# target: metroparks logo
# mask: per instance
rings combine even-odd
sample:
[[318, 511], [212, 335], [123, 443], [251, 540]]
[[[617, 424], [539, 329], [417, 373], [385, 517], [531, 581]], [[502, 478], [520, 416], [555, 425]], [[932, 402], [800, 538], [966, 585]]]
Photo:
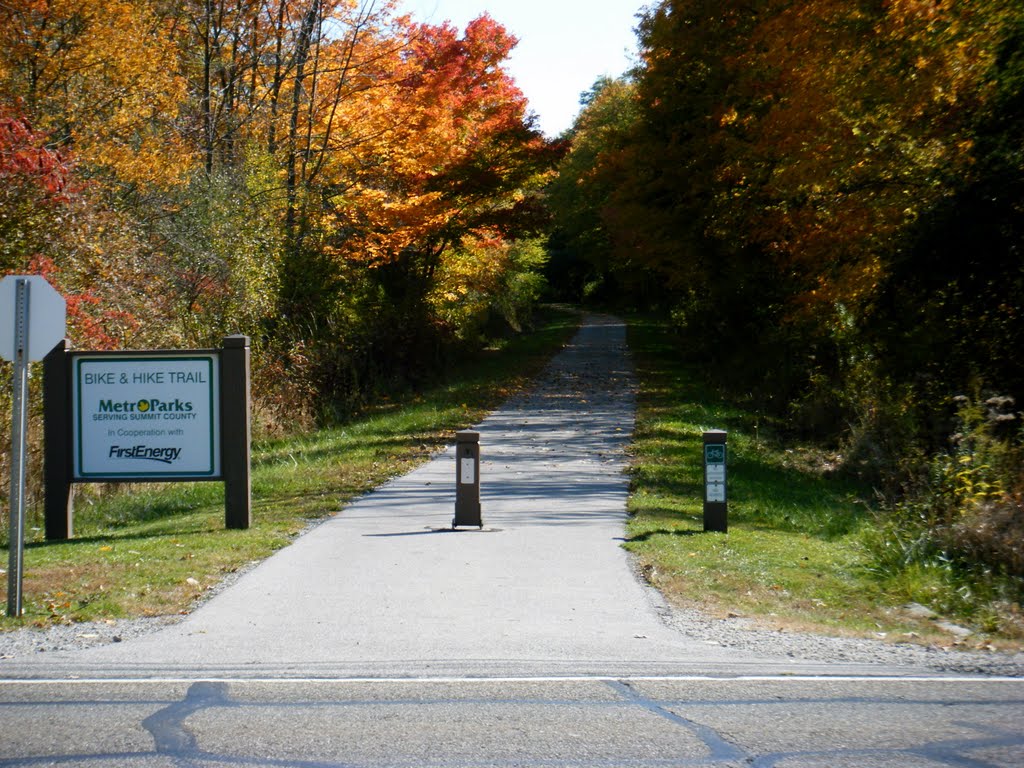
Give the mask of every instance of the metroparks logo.
[[99, 401], [99, 413], [119, 414], [132, 415], [137, 418], [141, 417], [147, 419], [159, 419], [169, 414], [191, 414], [194, 409], [193, 403], [176, 398], [172, 401], [155, 398], [144, 398], [137, 401], [117, 401], [109, 399]]
[[157, 398], [143, 398], [138, 400], [128, 400], [122, 401], [107, 399], [99, 401], [97, 411], [93, 413], [92, 420], [96, 422], [187, 422], [199, 420], [193, 402], [175, 398], [171, 401]]
[[[156, 398], [144, 398], [137, 400], [120, 401], [108, 399], [99, 401], [98, 411], [93, 419], [105, 421], [125, 421], [138, 422], [194, 420], [197, 416], [192, 402], [179, 399], [167, 400]], [[131, 445], [113, 444], [109, 447], [108, 458], [112, 459], [163, 463], [171, 466], [180, 458], [182, 449], [178, 447], [156, 447], [139, 443]], [[163, 437], [167, 431], [152, 423], [150, 429], [117, 429], [117, 437]]]

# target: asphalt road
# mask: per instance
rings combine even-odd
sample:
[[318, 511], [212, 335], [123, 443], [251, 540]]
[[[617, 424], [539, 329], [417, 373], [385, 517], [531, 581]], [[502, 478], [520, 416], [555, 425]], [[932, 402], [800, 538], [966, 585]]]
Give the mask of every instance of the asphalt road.
[[718, 766], [839, 767], [1016, 766], [1024, 765], [1024, 687], [1017, 681], [808, 678], [764, 679], [529, 679], [306, 681], [293, 680], [28, 682], [0, 684], [1, 766], [210, 767], [231, 766], [315, 768], [358, 766], [474, 767], [479, 766]]
[[451, 531], [455, 469], [451, 451], [360, 500], [241, 578], [182, 622], [137, 640], [95, 648], [33, 655], [0, 661], [0, 768], [7, 766], [592, 766], [1024, 766], [1024, 680], [1003, 678], [931, 677], [921, 668], [813, 662], [697, 643], [665, 625], [660, 597], [636, 577], [621, 546], [627, 490], [625, 449], [633, 426], [635, 385], [620, 322], [591, 316], [571, 345], [555, 359], [534, 391], [509, 403], [481, 424], [484, 529]]

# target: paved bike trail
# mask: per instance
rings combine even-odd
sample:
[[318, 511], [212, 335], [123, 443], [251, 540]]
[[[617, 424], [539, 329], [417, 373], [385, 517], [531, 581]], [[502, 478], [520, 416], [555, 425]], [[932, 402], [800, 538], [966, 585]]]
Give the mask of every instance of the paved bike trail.
[[[515, 676], [668, 674], [778, 670], [794, 663], [757, 658], [686, 638], [663, 623], [661, 598], [637, 577], [622, 546], [628, 489], [626, 450], [634, 427], [636, 384], [622, 322], [610, 316], [587, 315], [574, 339], [551, 362], [532, 389], [496, 410], [480, 424], [483, 529], [451, 529], [454, 504], [455, 461], [452, 449], [354, 502], [239, 579], [179, 623], [133, 641], [75, 652], [46, 654], [45, 666], [91, 676], [298, 677]], [[31, 675], [42, 659], [4, 667], [7, 673]]]

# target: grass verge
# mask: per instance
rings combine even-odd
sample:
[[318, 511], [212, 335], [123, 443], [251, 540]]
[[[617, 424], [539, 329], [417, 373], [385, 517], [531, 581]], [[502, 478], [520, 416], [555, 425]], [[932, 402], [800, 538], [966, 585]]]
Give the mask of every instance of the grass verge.
[[[38, 521], [25, 555], [23, 619], [0, 617], [0, 630], [72, 622], [184, 613], [228, 575], [283, 548], [313, 521], [333, 514], [351, 499], [397, 474], [401, 474], [426, 460], [452, 438], [453, 432], [476, 422], [515, 391], [528, 383], [574, 332], [579, 319], [570, 313], [552, 310], [539, 317], [537, 330], [513, 339], [454, 369], [445, 385], [380, 406], [348, 424], [293, 438], [253, 442], [253, 526], [244, 532], [224, 529], [222, 484], [192, 483], [86, 488], [76, 501], [75, 539], [64, 542], [43, 542]], [[7, 579], [2, 579], [5, 606]]]
[[[872, 569], [864, 538], [875, 518], [865, 501], [870, 490], [829, 474], [828, 457], [813, 447], [782, 443], [758, 431], [758, 416], [724, 402], [705, 386], [699, 372], [681, 362], [674, 341], [663, 323], [635, 319], [630, 325], [630, 343], [641, 382], [626, 549], [636, 554], [647, 577], [675, 606], [696, 607], [719, 618], [747, 617], [764, 627], [884, 638], [890, 641], [912, 641], [941, 645], [1006, 646], [1000, 639], [978, 633], [965, 640], [903, 607], [912, 591], [897, 578], [887, 580]], [[713, 428], [728, 430], [729, 533], [703, 533], [702, 431]]]

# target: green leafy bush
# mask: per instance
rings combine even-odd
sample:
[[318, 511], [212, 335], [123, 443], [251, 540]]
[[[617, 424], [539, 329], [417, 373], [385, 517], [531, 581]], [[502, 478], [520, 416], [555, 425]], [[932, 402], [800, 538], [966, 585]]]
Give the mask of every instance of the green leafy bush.
[[989, 629], [1002, 628], [1020, 621], [1020, 604], [1024, 598], [1024, 435], [1012, 398], [998, 397], [956, 397], [958, 430], [951, 436], [949, 448], [920, 463], [917, 473], [910, 476], [898, 501], [886, 505], [878, 520], [878, 525], [865, 535], [865, 544], [873, 559], [873, 571], [906, 592], [906, 596]]

